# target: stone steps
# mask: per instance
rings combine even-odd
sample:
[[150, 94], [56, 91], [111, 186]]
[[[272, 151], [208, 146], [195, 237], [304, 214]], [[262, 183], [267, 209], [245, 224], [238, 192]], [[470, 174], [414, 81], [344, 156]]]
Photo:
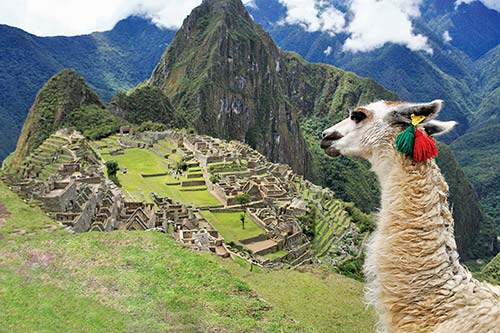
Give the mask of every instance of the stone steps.
[[313, 249], [317, 254], [326, 252], [330, 247], [337, 237], [345, 228], [349, 226], [350, 221], [349, 217], [345, 211], [340, 208], [343, 207], [339, 204], [336, 204], [334, 208], [328, 215], [323, 217], [323, 222], [317, 230], [317, 237], [313, 241]]
[[317, 251], [318, 256], [321, 256], [327, 252], [335, 241], [342, 238], [342, 235], [347, 228], [348, 230], [350, 219], [346, 218], [344, 218], [341, 223], [337, 224], [333, 231], [330, 234], [323, 242], [319, 244], [317, 248], [318, 252]]

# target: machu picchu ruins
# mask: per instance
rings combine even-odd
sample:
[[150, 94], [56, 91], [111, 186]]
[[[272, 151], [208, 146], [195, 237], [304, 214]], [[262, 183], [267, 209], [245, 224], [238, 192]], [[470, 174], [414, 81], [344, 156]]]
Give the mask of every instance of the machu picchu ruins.
[[[237, 141], [228, 141], [178, 130], [169, 130], [162, 132], [138, 132], [123, 126], [117, 134], [97, 141], [89, 141], [74, 129], [63, 129], [48, 138], [26, 158], [17, 174], [4, 177], [11, 188], [26, 199], [37, 203], [52, 217], [71, 232], [127, 230], [157, 230], [194, 249], [212, 252], [222, 257], [238, 257], [263, 267], [290, 267], [322, 261], [334, 265], [359, 255], [363, 236], [345, 208], [345, 203], [335, 197], [334, 192], [315, 185], [294, 173], [288, 165], [269, 162], [264, 156], [247, 145]], [[314, 211], [316, 222], [312, 234], [305, 234], [301, 218]], [[106, 161], [117, 161], [119, 168], [117, 178], [113, 181], [106, 174]], [[246, 203], [241, 203], [239, 198], [246, 195]]]

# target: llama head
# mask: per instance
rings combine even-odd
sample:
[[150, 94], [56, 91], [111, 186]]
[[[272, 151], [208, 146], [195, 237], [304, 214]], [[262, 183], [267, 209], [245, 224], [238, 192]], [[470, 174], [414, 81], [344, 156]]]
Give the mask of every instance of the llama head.
[[443, 103], [440, 99], [428, 103], [415, 103], [380, 101], [369, 104], [351, 111], [348, 118], [325, 130], [322, 134], [321, 148], [330, 156], [344, 155], [361, 157], [369, 160], [392, 152], [396, 154], [394, 143], [396, 136], [412, 123], [412, 115], [425, 117], [424, 121], [417, 126], [431, 136], [443, 134], [449, 131], [457, 124], [453, 121], [445, 122], [434, 120], [441, 109]]

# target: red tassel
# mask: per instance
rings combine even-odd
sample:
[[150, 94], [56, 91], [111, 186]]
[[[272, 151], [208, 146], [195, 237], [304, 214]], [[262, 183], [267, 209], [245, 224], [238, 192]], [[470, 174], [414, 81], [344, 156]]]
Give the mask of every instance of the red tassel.
[[415, 133], [414, 147], [413, 154], [413, 159], [418, 162], [422, 162], [428, 160], [437, 156], [438, 154], [438, 150], [434, 139], [429, 136], [425, 134], [420, 130], [416, 128]]

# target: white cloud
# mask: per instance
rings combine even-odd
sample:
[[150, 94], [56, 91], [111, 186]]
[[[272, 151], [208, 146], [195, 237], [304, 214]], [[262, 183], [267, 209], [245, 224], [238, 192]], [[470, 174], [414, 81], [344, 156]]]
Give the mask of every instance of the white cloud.
[[445, 31], [443, 34], [443, 38], [444, 42], [448, 43], [448, 42], [452, 41], [452, 37], [450, 36], [449, 31]]
[[243, 2], [247, 7], [258, 8], [256, 3], [255, 0], [244, 0]]
[[420, 16], [420, 12], [419, 8], [423, 0], [352, 0], [350, 9], [353, 14], [352, 20], [347, 27], [347, 32], [351, 34], [344, 44], [344, 51], [361, 52], [370, 51], [381, 47], [387, 43], [394, 43], [406, 46], [411, 50], [416, 51], [422, 50], [432, 54], [432, 50], [428, 44], [428, 38], [422, 35], [414, 33], [411, 18]]
[[463, 3], [468, 4], [475, 1], [480, 1], [488, 8], [496, 10], [500, 12], [500, 1], [498, 0], [456, 0], [455, 3], [455, 8], [456, 8], [461, 4]]
[[420, 7], [424, 0], [345, 0], [349, 13], [344, 14], [332, 5], [331, 0], [279, 0], [287, 9], [286, 17], [282, 23], [295, 24], [301, 25], [308, 32], [322, 31], [332, 34], [343, 32], [349, 36], [344, 45], [344, 50], [354, 52], [364, 52], [376, 49], [387, 43], [395, 43], [403, 45], [414, 51], [423, 50], [431, 54], [433, 50], [429, 47], [427, 37], [413, 32], [412, 18], [420, 17]]
[[[42, 36], [67, 35], [76, 35], [89, 33], [95, 31], [103, 31], [111, 29], [118, 21], [134, 14], [140, 14], [151, 18], [155, 24], [163, 27], [178, 28], [193, 8], [200, 4], [203, 0], [69, 0], [0, 0], [0, 23], [18, 27], [31, 33]], [[244, 0], [244, 3], [256, 4], [251, 0]]]
[[305, 30], [310, 32], [323, 31], [332, 34], [332, 35], [343, 31], [346, 22], [345, 19], [344, 14], [337, 9], [326, 0], [279, 0], [279, 2], [287, 8], [287, 14], [284, 23], [301, 25]]
[[331, 46], [329, 46], [322, 52], [327, 56], [329, 56], [332, 52], [333, 50]]

